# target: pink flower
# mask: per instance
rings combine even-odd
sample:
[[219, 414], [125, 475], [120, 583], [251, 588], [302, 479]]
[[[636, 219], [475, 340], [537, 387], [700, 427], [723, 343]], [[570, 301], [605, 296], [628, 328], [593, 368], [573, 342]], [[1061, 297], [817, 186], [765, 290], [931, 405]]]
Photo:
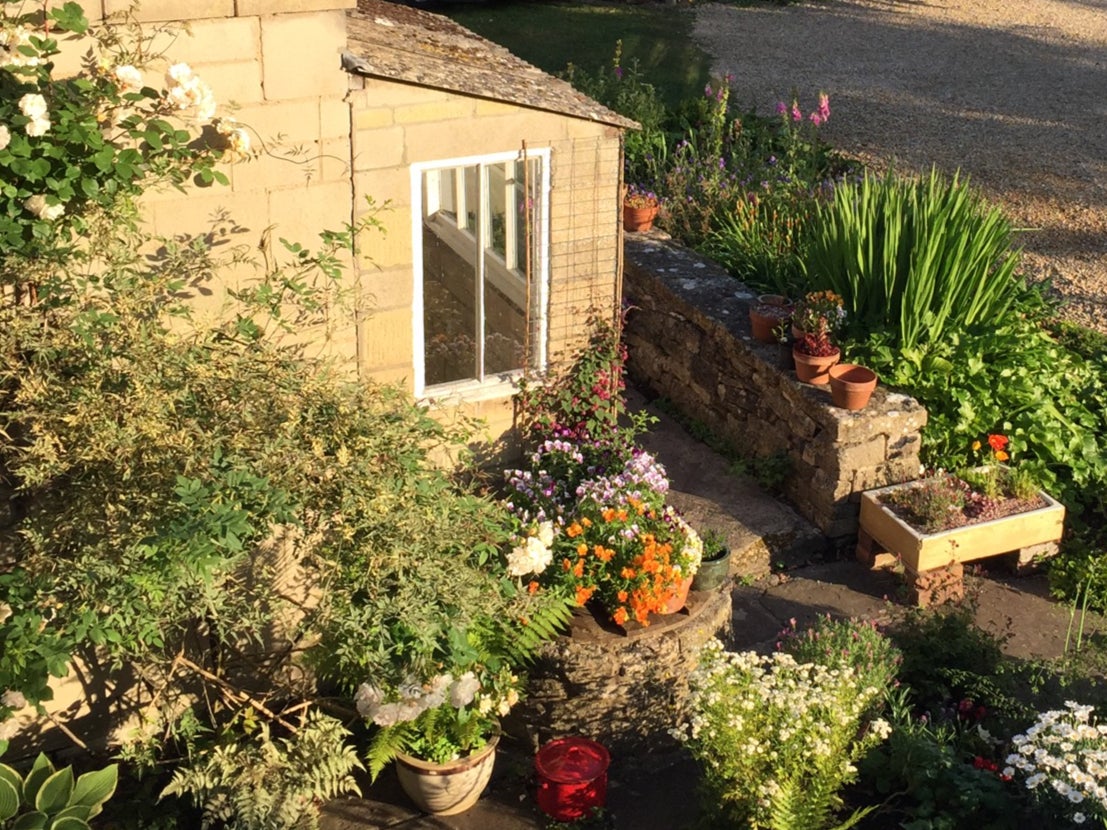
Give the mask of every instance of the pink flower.
[[791, 115], [794, 122], [799, 122], [803, 120], [803, 116], [797, 101], [793, 101], [791, 109]]
[[821, 115], [817, 112], [812, 112], [809, 116], [809, 120], [817, 127], [823, 123], [823, 119]]
[[778, 101], [776, 107], [776, 111], [778, 115], [782, 115], [786, 113], [788, 108], [784, 101]]
[[824, 123], [829, 119], [830, 115], [829, 96], [825, 93], [820, 93], [818, 108], [818, 114], [820, 115], [822, 123]]

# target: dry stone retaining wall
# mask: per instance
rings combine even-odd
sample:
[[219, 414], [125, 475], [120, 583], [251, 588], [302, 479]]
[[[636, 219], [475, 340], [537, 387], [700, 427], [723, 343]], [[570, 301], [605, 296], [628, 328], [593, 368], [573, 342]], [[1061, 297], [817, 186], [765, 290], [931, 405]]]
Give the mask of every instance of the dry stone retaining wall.
[[686, 417], [701, 423], [750, 458], [786, 455], [789, 471], [783, 490], [799, 511], [832, 540], [844, 542], [857, 533], [860, 491], [918, 478], [920, 433], [928, 415], [914, 398], [879, 387], [865, 410], [852, 412], [830, 405], [829, 389], [798, 383], [792, 370], [784, 368], [782, 347], [753, 341], [747, 311], [756, 298], [751, 291], [716, 264], [660, 236], [632, 234], [625, 239], [624, 298], [632, 306], [624, 333], [629, 352], [628, 372], [636, 382], [668, 400]]

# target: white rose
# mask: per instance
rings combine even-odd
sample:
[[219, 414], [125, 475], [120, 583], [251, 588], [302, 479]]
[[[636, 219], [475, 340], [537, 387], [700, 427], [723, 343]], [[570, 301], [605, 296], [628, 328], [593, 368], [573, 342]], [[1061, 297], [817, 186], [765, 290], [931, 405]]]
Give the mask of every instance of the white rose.
[[12, 616], [13, 610], [9, 604], [5, 602], [6, 603], [0, 603], [0, 623], [2, 623]]
[[142, 88], [142, 73], [132, 65], [121, 65], [114, 68], [114, 76], [116, 81], [123, 92], [127, 92], [136, 91]]
[[50, 120], [43, 118], [34, 118], [26, 125], [25, 130], [28, 136], [35, 137], [39, 137], [46, 134], [51, 126]]
[[45, 98], [41, 95], [33, 93], [27, 93], [20, 99], [19, 104], [21, 112], [26, 116], [32, 119], [42, 119], [48, 114], [48, 108]]
[[171, 65], [167, 71], [166, 78], [167, 82], [170, 86], [185, 85], [194, 78], [191, 67], [184, 62]]
[[10, 142], [11, 134], [9, 130], [6, 126], [0, 124], [0, 150], [6, 149]]
[[18, 710], [24, 708], [28, 705], [26, 698], [22, 693], [16, 690], [7, 690], [0, 697], [0, 704], [1, 704], [14, 710]]

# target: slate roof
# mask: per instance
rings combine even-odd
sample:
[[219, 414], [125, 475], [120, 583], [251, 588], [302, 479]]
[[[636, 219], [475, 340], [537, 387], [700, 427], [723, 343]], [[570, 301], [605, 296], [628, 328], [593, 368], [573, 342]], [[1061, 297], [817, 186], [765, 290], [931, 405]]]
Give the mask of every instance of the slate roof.
[[358, 0], [358, 8], [348, 13], [347, 38], [349, 53], [342, 57], [347, 70], [360, 75], [394, 80], [561, 114], [624, 128], [638, 128], [637, 123], [610, 110], [572, 88], [569, 84], [546, 73], [445, 17], [418, 9], [380, 0]]

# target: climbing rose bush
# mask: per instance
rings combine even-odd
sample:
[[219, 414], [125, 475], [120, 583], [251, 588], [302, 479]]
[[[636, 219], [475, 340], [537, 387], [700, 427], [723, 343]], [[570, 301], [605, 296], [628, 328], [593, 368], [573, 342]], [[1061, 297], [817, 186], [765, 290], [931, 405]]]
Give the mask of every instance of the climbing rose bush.
[[[184, 63], [170, 63], [150, 47], [155, 33], [144, 32], [134, 23], [91, 27], [78, 4], [69, 2], [45, 15], [24, 12], [30, 5], [16, 0], [0, 0], [0, 284], [20, 284], [64, 260], [78, 237], [86, 236], [91, 216], [118, 208], [122, 196], [135, 196], [158, 183], [179, 186], [193, 179], [201, 184], [226, 183], [226, 176], [213, 167], [228, 151], [248, 151], [248, 137], [233, 121], [216, 119], [216, 101], [209, 86]], [[73, 47], [87, 53], [79, 73], [59, 78], [55, 63], [64, 41], [83, 35], [87, 41]], [[209, 127], [210, 141], [201, 132]]]

